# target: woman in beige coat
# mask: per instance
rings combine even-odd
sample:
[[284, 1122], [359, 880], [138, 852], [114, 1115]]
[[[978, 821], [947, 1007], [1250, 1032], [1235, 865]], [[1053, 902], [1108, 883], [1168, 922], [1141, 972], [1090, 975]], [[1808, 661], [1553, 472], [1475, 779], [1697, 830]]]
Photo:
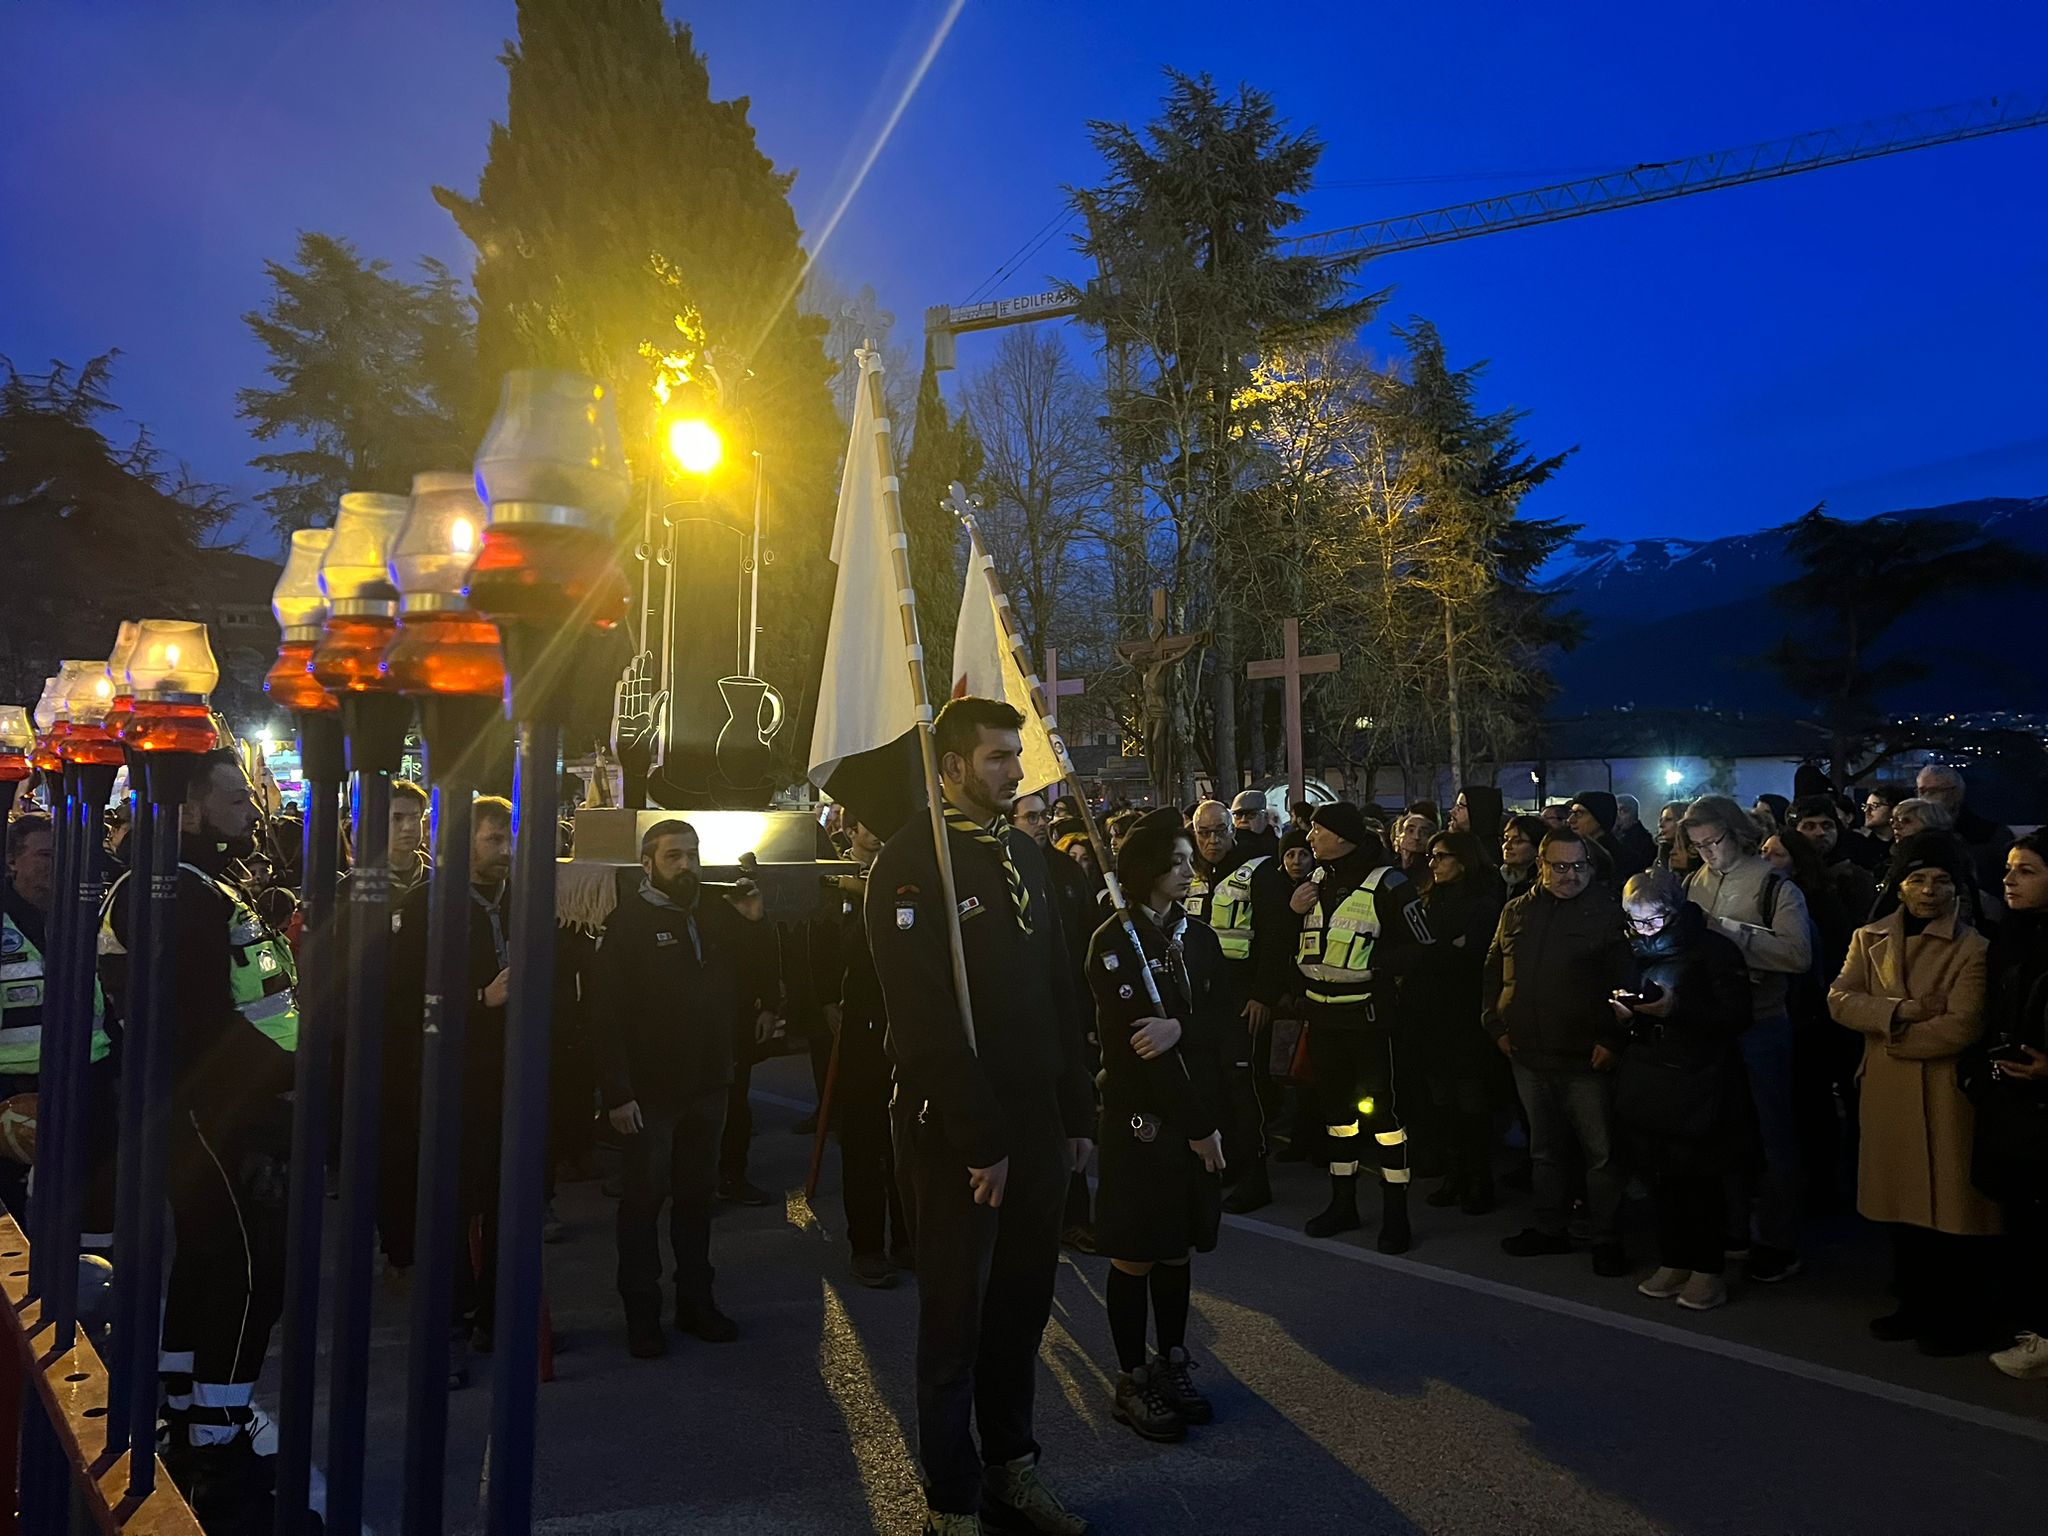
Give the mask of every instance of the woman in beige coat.
[[1947, 833], [1916, 834], [1900, 843], [1891, 866], [1898, 906], [1886, 917], [1855, 932], [1845, 966], [1828, 994], [1833, 1018], [1866, 1037], [1861, 1072], [1858, 1208], [1865, 1217], [1891, 1226], [1897, 1260], [1899, 1307], [1870, 1325], [1881, 1340], [1917, 1339], [1926, 1354], [1960, 1354], [1984, 1347], [1979, 1281], [1992, 1264], [1985, 1240], [2000, 1233], [2000, 1208], [1977, 1191], [1970, 1178], [1974, 1111], [1956, 1082], [1956, 1058], [1983, 1034], [1987, 941], [1958, 915], [1959, 894], [1966, 879], [1961, 849]]

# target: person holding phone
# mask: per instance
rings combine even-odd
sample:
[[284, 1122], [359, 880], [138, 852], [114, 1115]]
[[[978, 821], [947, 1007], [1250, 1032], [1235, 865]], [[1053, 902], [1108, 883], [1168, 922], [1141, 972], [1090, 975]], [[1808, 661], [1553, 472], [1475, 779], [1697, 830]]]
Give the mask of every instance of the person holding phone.
[[[1098, 1251], [1110, 1258], [1105, 1307], [1120, 1366], [1113, 1415], [1148, 1440], [1179, 1441], [1190, 1423], [1210, 1423], [1214, 1408], [1193, 1384], [1185, 1337], [1191, 1294], [1190, 1253], [1214, 1250], [1221, 1221], [1222, 1054], [1234, 1020], [1224, 955], [1214, 930], [1184, 912], [1195, 860], [1192, 834], [1155, 821], [1133, 829], [1117, 856], [1117, 876], [1135, 903], [1131, 916], [1144, 952], [1135, 952], [1122, 921], [1114, 917], [1095, 931], [1086, 967], [1102, 1050], [1103, 1080], [1096, 1223]], [[1145, 1343], [1148, 1302], [1159, 1348], [1149, 1357]], [[1156, 1008], [1146, 984], [1147, 973], [1160, 998]]]
[[1726, 1175], [1744, 1162], [1754, 1137], [1736, 1040], [1750, 1018], [1749, 979], [1735, 943], [1710, 929], [1703, 911], [1688, 901], [1682, 881], [1665, 870], [1633, 876], [1624, 887], [1622, 905], [1635, 965], [1633, 980], [1609, 999], [1614, 1018], [1629, 1032], [1614, 1073], [1614, 1119], [1627, 1163], [1651, 1183], [1656, 1211], [1658, 1268], [1636, 1288], [1651, 1299], [1674, 1299], [1688, 1310], [1709, 1311], [1726, 1303], [1724, 1225]]
[[2048, 1382], [2048, 833], [2037, 831], [2021, 836], [2007, 853], [2003, 890], [2007, 915], [1992, 938], [1987, 964], [1991, 982], [1984, 1059], [1968, 1062], [1965, 1086], [1977, 1111], [1971, 1176], [1978, 1189], [2002, 1202], [2009, 1239], [2006, 1247], [2001, 1301], [2016, 1335], [2013, 1345], [1990, 1356], [1993, 1366], [2013, 1378]]

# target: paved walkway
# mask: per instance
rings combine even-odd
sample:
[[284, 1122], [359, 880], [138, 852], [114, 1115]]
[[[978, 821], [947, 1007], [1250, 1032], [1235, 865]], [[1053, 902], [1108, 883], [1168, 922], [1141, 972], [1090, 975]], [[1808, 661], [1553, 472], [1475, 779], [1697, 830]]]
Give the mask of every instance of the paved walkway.
[[[1218, 1253], [1196, 1261], [1192, 1345], [1220, 1419], [1179, 1446], [1150, 1446], [1111, 1420], [1101, 1259], [1063, 1261], [1038, 1402], [1048, 1478], [1104, 1532], [1762, 1533], [2039, 1533], [2048, 1515], [2048, 1384], [2009, 1382], [1980, 1358], [1942, 1362], [1869, 1340], [1863, 1322], [1886, 1305], [1877, 1246], [1850, 1222], [1811, 1245], [1808, 1276], [1699, 1317], [1592, 1275], [1585, 1255], [1513, 1261], [1495, 1247], [1522, 1214], [1511, 1206], [1483, 1220], [1419, 1207], [1414, 1254], [1387, 1260], [1358, 1238], [1316, 1243], [1298, 1231], [1324, 1194], [1318, 1171], [1288, 1167], [1273, 1208], [1228, 1222]], [[851, 1282], [840, 1225], [834, 1152], [815, 1213], [793, 1194], [782, 1208], [725, 1210], [713, 1237], [721, 1302], [742, 1326], [741, 1342], [716, 1348], [679, 1335], [661, 1362], [629, 1359], [612, 1292], [611, 1206], [594, 1183], [566, 1186], [558, 1202], [571, 1240], [547, 1250], [548, 1286], [562, 1345], [556, 1381], [542, 1388], [536, 1507], [553, 1536], [670, 1532], [917, 1532], [921, 1510], [910, 1444], [915, 1290], [866, 1291]], [[371, 1525], [395, 1533], [402, 1415], [402, 1303], [385, 1296], [374, 1346]], [[761, 1073], [753, 1176], [767, 1188], [799, 1190], [809, 1143], [786, 1132], [810, 1095], [800, 1061], [781, 1061]], [[474, 1523], [489, 1390], [477, 1385], [454, 1398], [449, 1528]]]

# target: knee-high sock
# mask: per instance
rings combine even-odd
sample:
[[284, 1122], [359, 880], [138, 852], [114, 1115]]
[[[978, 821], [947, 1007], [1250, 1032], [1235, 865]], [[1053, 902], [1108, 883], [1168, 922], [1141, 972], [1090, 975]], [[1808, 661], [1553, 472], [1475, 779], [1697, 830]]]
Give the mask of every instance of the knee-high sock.
[[1159, 1350], [1163, 1356], [1184, 1345], [1190, 1307], [1191, 1277], [1189, 1263], [1159, 1263], [1154, 1266], [1149, 1276]]
[[[1146, 1361], [1146, 1330], [1148, 1295], [1147, 1276], [1131, 1274], [1113, 1266], [1109, 1271], [1105, 1290], [1108, 1319], [1120, 1366], [1126, 1372], [1142, 1367]], [[1154, 1275], [1163, 1266], [1155, 1266]]]

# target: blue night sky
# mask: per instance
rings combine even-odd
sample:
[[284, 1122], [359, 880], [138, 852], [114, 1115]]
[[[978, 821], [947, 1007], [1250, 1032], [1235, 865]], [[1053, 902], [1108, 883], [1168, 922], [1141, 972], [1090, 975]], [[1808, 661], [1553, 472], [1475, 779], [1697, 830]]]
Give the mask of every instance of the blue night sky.
[[[1531, 444], [1582, 450], [1531, 508], [1584, 523], [1589, 535], [1720, 535], [1790, 518], [1824, 496], [1843, 513], [2048, 490], [2048, 424], [2039, 377], [2048, 327], [2048, 128], [1384, 259], [1365, 278], [1395, 289], [1387, 314], [1435, 319], [1457, 360], [1490, 357], [1485, 403], [1526, 407]], [[1306, 231], [1973, 97], [2048, 87], [2048, 8], [2036, 3], [1782, 3], [1764, 7], [1137, 3], [970, 0], [821, 256], [842, 286], [873, 282], [911, 343], [926, 304], [962, 301], [1061, 213], [1061, 187], [1096, 175], [1085, 120], [1148, 118], [1166, 65], [1259, 86], [1328, 146]], [[262, 260], [289, 255], [296, 230], [326, 229], [400, 264], [428, 252], [464, 268], [469, 251], [427, 190], [435, 181], [472, 189], [505, 88], [497, 48], [513, 29], [512, 4], [368, 0], [184, 4], [11, 0], [0, 12], [0, 350], [25, 369], [122, 347], [117, 398], [195, 471], [247, 493], [257, 486], [232, 394], [260, 377], [261, 355], [237, 317], [263, 298]], [[946, 14], [938, 0], [725, 3], [669, 9], [693, 24], [721, 95], [747, 95], [762, 145], [796, 180], [798, 219], [815, 241]], [[994, 290], [1031, 292], [1080, 265], [1056, 239]], [[989, 354], [985, 336], [962, 341], [964, 367]]]

